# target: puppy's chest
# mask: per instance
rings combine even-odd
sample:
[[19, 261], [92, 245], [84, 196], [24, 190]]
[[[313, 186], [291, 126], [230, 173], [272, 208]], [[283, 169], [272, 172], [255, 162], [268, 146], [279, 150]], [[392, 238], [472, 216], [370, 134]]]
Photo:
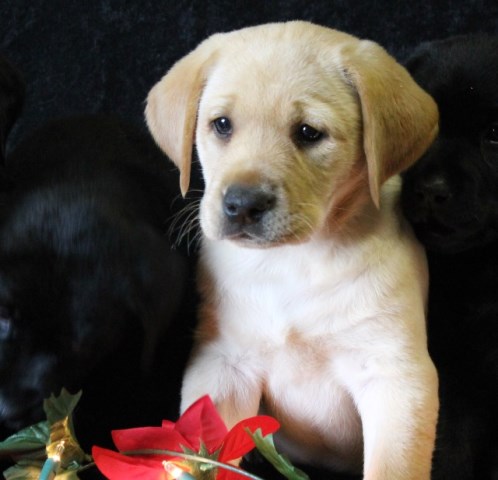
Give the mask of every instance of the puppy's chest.
[[[222, 351], [226, 361], [259, 377], [264, 386], [264, 397], [271, 404], [306, 423], [322, 414], [316, 411], [311, 412], [308, 400], [311, 394], [315, 405], [327, 406], [320, 410], [326, 416], [317, 423], [330, 424], [330, 412], [352, 408], [350, 399], [343, 387], [343, 375], [347, 375], [351, 355], [342, 355], [356, 346], [350, 343], [358, 324], [368, 313], [364, 306], [369, 303], [365, 298], [365, 275], [350, 258], [326, 252], [312, 252], [298, 248], [288, 248], [283, 250], [253, 251], [240, 249], [235, 255], [209, 256], [217, 290], [218, 351]], [[357, 432], [356, 425], [351, 431]]]
[[267, 345], [272, 348], [285, 344], [297, 344], [322, 337], [332, 338], [349, 327], [355, 318], [364, 315], [362, 298], [365, 293], [364, 280], [355, 263], [327, 251], [310, 252], [306, 249], [288, 248], [264, 251], [239, 249], [219, 261], [213, 260], [210, 267], [217, 289], [219, 326], [224, 335], [238, 341], [250, 340], [260, 345]]

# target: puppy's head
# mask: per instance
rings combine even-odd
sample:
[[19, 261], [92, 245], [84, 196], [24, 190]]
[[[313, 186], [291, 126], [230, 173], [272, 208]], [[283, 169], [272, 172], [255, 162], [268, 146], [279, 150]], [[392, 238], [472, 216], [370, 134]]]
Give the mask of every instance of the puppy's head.
[[431, 250], [452, 253], [476, 247], [498, 239], [498, 57], [498, 38], [485, 35], [468, 35], [422, 44], [408, 61], [407, 66], [419, 84], [431, 94], [438, 104], [441, 118], [438, 138], [427, 152], [405, 175], [402, 197], [403, 208], [421, 241]]
[[205, 234], [212, 239], [228, 238], [248, 245], [264, 246], [292, 242], [302, 242], [321, 229], [338, 229], [368, 201], [379, 206], [381, 186], [386, 179], [411, 165], [427, 148], [437, 130], [437, 110], [431, 98], [418, 87], [405, 70], [379, 46], [369, 41], [361, 41], [346, 34], [304, 22], [290, 22], [282, 24], [269, 24], [211, 37], [175, 65], [150, 92], [146, 112], [147, 123], [156, 141], [180, 169], [182, 193], [188, 190], [192, 147], [195, 139], [206, 186], [201, 206], [201, 224]]

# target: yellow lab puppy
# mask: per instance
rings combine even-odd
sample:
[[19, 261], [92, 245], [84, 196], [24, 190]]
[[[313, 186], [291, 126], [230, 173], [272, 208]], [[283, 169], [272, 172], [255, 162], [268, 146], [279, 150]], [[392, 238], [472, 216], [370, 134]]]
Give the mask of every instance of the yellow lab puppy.
[[295, 459], [343, 470], [363, 470], [366, 480], [429, 480], [438, 406], [437, 375], [427, 351], [424, 313], [427, 281], [425, 257], [398, 211], [399, 172], [412, 164], [426, 149], [437, 132], [437, 108], [432, 99], [417, 86], [405, 70], [377, 44], [303, 21], [264, 25], [212, 36], [174, 66], [150, 92], [145, 116], [154, 138], [180, 169], [182, 193], [188, 190], [192, 147], [195, 139], [206, 185], [199, 215], [204, 236], [200, 272], [200, 287], [203, 299], [195, 349], [183, 382], [182, 410], [205, 393], [210, 395], [229, 426], [262, 409], [281, 420], [280, 446]]

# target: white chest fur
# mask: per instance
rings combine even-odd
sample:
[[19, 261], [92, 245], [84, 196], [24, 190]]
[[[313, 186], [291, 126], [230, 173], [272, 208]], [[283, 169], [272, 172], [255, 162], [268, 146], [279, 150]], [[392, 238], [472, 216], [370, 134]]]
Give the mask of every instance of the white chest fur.
[[210, 271], [213, 272], [220, 299], [219, 321], [223, 332], [230, 336], [263, 340], [278, 345], [295, 330], [306, 332], [306, 336], [330, 334], [350, 325], [352, 315], [362, 315], [363, 305], [371, 312], [372, 302], [365, 302], [365, 295], [369, 296], [363, 284], [369, 265], [358, 265], [357, 255], [349, 256], [344, 252], [337, 252], [329, 245], [310, 245], [286, 246], [264, 250], [256, 250], [241, 248], [227, 242], [207, 244]]

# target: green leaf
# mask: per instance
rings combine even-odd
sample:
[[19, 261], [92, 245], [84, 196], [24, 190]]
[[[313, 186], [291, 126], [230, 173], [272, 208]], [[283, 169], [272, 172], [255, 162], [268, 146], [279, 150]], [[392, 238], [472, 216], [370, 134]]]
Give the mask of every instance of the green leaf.
[[58, 473], [55, 478], [55, 480], [78, 480], [79, 478], [77, 474], [79, 470], [67, 470], [60, 473]]
[[12, 435], [0, 443], [0, 456], [6, 455], [11, 456], [29, 452], [42, 452], [43, 457], [45, 454], [45, 447], [49, 440], [50, 434], [48, 423], [45, 420], [37, 424], [27, 427]]
[[[7, 469], [4, 473], [4, 478], [7, 480], [38, 480], [41, 472], [42, 465], [40, 462], [40, 466], [29, 463], [20, 462], [20, 463]], [[78, 470], [65, 470], [55, 476], [55, 480], [79, 480], [78, 474]]]
[[309, 480], [309, 476], [298, 468], [294, 467], [286, 457], [278, 453], [275, 447], [272, 434], [267, 435], [263, 438], [261, 429], [257, 429], [254, 433], [247, 429], [246, 428], [247, 433], [251, 436], [258, 450], [275, 468], [278, 471], [289, 480]]
[[[44, 400], [43, 406], [49, 425], [51, 426], [67, 417], [71, 417], [72, 414], [82, 395], [82, 390], [73, 395], [69, 393], [66, 389], [62, 388], [60, 395], [57, 397], [52, 394], [49, 398]], [[73, 429], [72, 420], [68, 424], [72, 436], [74, 437], [74, 429]]]
[[4, 471], [5, 480], [38, 480], [43, 463], [48, 455], [59, 453], [61, 457], [61, 464], [57, 471], [56, 480], [78, 480], [77, 472], [87, 467], [83, 464], [90, 461], [91, 457], [85, 454], [79, 445], [74, 434], [72, 419], [72, 414], [81, 396], [81, 391], [74, 395], [63, 389], [58, 397], [53, 395], [44, 401], [44, 408], [48, 421], [41, 422], [18, 432], [0, 443], [0, 455], [9, 455], [18, 463]]
[[[217, 466], [213, 464], [187, 460], [182, 463], [189, 467], [190, 472], [194, 478], [199, 478], [205, 480], [210, 480], [215, 478], [217, 469]], [[182, 450], [185, 454], [208, 459], [217, 460], [219, 452], [219, 450], [210, 455], [208, 448], [201, 439], [200, 444], [199, 453], [185, 446], [181, 445]]]
[[16, 456], [31, 457], [28, 452], [34, 452], [36, 458], [45, 457], [45, 448], [50, 442], [59, 441], [59, 438], [67, 437], [75, 439], [72, 423], [71, 415], [81, 396], [81, 391], [75, 395], [71, 395], [67, 390], [63, 389], [59, 397], [52, 396], [48, 399], [44, 401], [44, 408], [48, 421], [43, 421], [23, 429], [7, 438], [7, 439], [0, 443], [0, 456], [7, 455], [12, 456]]
[[30, 463], [19, 462], [18, 464], [13, 466], [9, 468], [3, 472], [5, 480], [38, 480], [41, 470], [41, 462], [40, 466], [34, 465]]

